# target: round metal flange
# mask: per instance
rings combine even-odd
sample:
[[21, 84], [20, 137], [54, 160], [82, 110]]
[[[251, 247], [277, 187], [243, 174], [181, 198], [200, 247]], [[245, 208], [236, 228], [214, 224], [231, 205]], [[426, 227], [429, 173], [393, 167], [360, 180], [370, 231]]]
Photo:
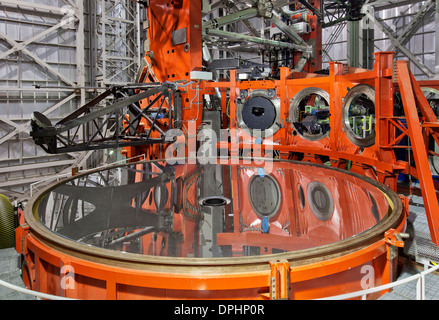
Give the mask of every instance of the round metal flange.
[[313, 141], [320, 140], [329, 135], [329, 130], [326, 132], [316, 134], [312, 134], [307, 132], [301, 132], [296, 128], [294, 124], [302, 121], [304, 119], [300, 119], [301, 115], [301, 111], [300, 109], [303, 105], [305, 99], [311, 97], [309, 96], [315, 95], [329, 106], [330, 98], [329, 93], [322, 89], [314, 87], [310, 87], [302, 90], [297, 93], [290, 101], [289, 116], [289, 121], [292, 125], [294, 130], [301, 136], [306, 139]]
[[239, 127], [243, 129], [248, 134], [257, 138], [266, 138], [275, 134], [280, 128], [280, 99], [276, 97], [272, 97], [273, 93], [267, 90], [259, 89], [250, 91], [248, 98], [238, 103], [236, 113], [236, 117]]
[[333, 199], [331, 193], [327, 187], [319, 181], [314, 181], [309, 184], [307, 192], [307, 196], [311, 209], [313, 213], [318, 219], [322, 221], [326, 221], [330, 219], [334, 211], [334, 204]]
[[199, 198], [199, 203], [201, 206], [214, 207], [223, 206], [229, 204], [230, 204], [231, 200], [229, 198], [222, 196], [207, 196], [209, 197], [204, 197], [200, 199]]
[[[375, 91], [372, 86], [364, 84], [360, 84], [351, 89], [345, 97], [342, 109], [342, 120], [344, 131], [351, 142], [360, 147], [364, 148], [369, 147], [375, 144], [375, 136], [376, 136], [374, 123], [367, 124], [367, 121], [363, 121], [363, 129], [364, 131], [368, 125], [370, 133], [361, 135], [355, 132], [351, 125], [351, 121], [354, 113], [366, 120], [369, 113], [369, 108], [363, 104], [367, 104], [375, 106]], [[375, 111], [373, 109], [373, 116], [375, 115]]]
[[253, 209], [257, 215], [261, 218], [265, 218], [269, 219], [275, 216], [280, 208], [281, 200], [281, 193], [280, 188], [276, 180], [272, 176], [268, 175], [261, 176], [259, 175], [253, 175], [249, 182], [248, 191], [250, 203]]

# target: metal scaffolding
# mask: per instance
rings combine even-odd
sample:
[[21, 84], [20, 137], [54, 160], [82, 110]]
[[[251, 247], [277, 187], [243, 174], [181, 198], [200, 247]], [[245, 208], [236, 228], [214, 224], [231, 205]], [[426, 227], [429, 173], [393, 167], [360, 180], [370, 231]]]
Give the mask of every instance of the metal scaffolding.
[[141, 56], [140, 47], [140, 13], [139, 4], [133, 1], [119, 0], [98, 0], [93, 5], [95, 10], [96, 24], [95, 30], [97, 42], [97, 46], [96, 50], [97, 54], [97, 82], [105, 85], [126, 84], [135, 82], [135, 77]]
[[75, 167], [97, 166], [103, 162], [102, 153], [84, 152], [74, 152], [55, 155], [47, 154], [35, 146], [29, 134], [33, 110], [40, 112], [53, 122], [57, 121], [86, 103], [97, 92], [96, 85], [118, 84], [132, 82], [139, 63], [140, 55], [139, 11], [136, 3], [128, 0], [106, 1], [58, 0], [46, 1], [0, 0], [0, 102], [2, 106], [0, 110], [0, 192], [12, 199], [24, 200], [28, 198], [30, 184], [57, 174], [69, 172]]
[[[70, 171], [74, 167], [98, 166], [103, 160], [103, 153], [77, 152], [62, 154], [48, 154], [35, 146], [29, 134], [32, 111], [38, 111], [55, 123], [87, 102], [100, 91], [99, 87], [128, 84], [136, 81], [136, 73], [144, 51], [142, 43], [143, 24], [142, 7], [137, 1], [123, 0], [102, 0], [94, 1], [66, 0], [0, 0], [0, 120], [0, 192], [12, 198], [26, 199], [29, 184], [52, 175]], [[361, 13], [344, 11], [334, 5], [335, 1], [324, 1], [325, 12], [313, 12], [323, 17], [323, 62], [333, 60], [349, 63], [358, 67], [371, 68], [373, 61], [372, 52], [396, 50], [398, 59], [405, 58], [411, 61], [411, 70], [418, 79], [430, 79], [436, 77], [439, 64], [439, 41], [435, 41], [439, 29], [438, 4], [433, 0], [424, 1], [406, 0], [400, 1], [378, 0], [367, 0]], [[213, 51], [210, 59], [239, 57], [249, 59], [257, 63], [261, 58], [258, 47], [260, 42], [277, 45], [283, 41], [270, 39], [270, 29], [273, 22], [291, 40], [287, 45], [297, 48], [302, 45], [295, 35], [296, 30], [285, 27], [281, 21], [271, 14], [268, 2], [260, 0], [257, 7], [252, 7], [256, 2], [252, 0], [240, 1], [214, 1], [204, 0], [203, 11], [207, 32], [204, 36], [205, 44]], [[347, 12], [351, 16], [364, 17], [357, 21], [339, 22]], [[272, 9], [279, 11], [289, 1], [276, 0]], [[309, 1], [298, 1], [310, 10]], [[305, 59], [307, 48], [302, 47]]]
[[368, 0], [362, 8], [363, 18], [358, 21], [348, 22], [346, 29], [338, 25], [323, 30], [323, 45], [325, 57], [324, 62], [335, 60], [345, 62], [358, 67], [371, 68], [372, 53], [380, 51], [396, 51], [396, 58], [411, 60], [411, 70], [419, 80], [435, 78], [435, 61], [437, 51], [434, 46], [436, 37], [435, 32], [436, 25], [435, 16], [436, 2], [431, 0], [425, 1], [405, 0], [407, 1]]

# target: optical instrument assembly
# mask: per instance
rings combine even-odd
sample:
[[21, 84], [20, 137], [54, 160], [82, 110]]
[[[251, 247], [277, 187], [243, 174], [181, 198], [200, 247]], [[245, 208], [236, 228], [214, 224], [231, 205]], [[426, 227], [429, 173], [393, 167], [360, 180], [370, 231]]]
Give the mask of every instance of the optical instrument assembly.
[[[76, 111], [54, 124], [42, 114], [35, 113], [31, 134], [36, 144], [51, 153], [118, 148], [128, 158], [146, 154], [144, 161], [88, 171], [51, 185], [32, 198], [26, 206], [16, 233], [16, 247], [21, 256], [23, 279], [27, 287], [41, 292], [81, 299], [315, 299], [362, 290], [364, 270], [374, 269], [370, 281], [374, 287], [392, 282], [397, 275], [398, 253], [404, 243], [409, 201], [398, 189], [398, 176], [407, 174], [418, 179], [433, 244], [439, 244], [439, 208], [429, 158], [436, 155], [433, 143], [439, 143], [436, 101], [428, 92], [439, 92], [439, 81], [416, 81], [407, 61], [394, 61], [394, 52], [377, 52], [372, 70], [355, 68], [333, 61], [327, 71], [321, 71], [321, 39], [323, 7], [320, 1], [259, 1], [232, 14], [202, 21], [202, 2], [156, 0], [145, 3], [147, 15], [145, 53], [137, 83], [109, 88]], [[240, 20], [245, 24], [254, 17], [263, 17], [279, 32], [269, 39], [223, 30], [223, 26]], [[256, 46], [261, 56], [261, 64], [238, 58], [211, 59], [211, 52], [216, 47], [245, 42]], [[352, 3], [347, 19], [360, 19], [361, 1], [337, 1], [339, 6]], [[61, 279], [69, 276], [66, 265], [74, 269], [74, 288], [63, 288]], [[367, 299], [376, 299], [385, 292], [367, 295]], [[99, 107], [110, 96], [114, 101]]]

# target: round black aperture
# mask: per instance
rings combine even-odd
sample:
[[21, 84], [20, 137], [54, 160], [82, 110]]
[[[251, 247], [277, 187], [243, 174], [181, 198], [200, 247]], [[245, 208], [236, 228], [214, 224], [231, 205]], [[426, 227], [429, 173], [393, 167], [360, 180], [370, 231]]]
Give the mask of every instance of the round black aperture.
[[334, 205], [331, 193], [326, 186], [319, 182], [311, 182], [308, 188], [308, 200], [312, 211], [317, 218], [322, 221], [326, 221], [330, 219], [333, 213], [334, 209]]
[[268, 99], [264, 97], [260, 96], [256, 96], [251, 98], [246, 101], [243, 107], [242, 112], [242, 117], [243, 121], [249, 129], [254, 129], [265, 130], [271, 127], [275, 120], [276, 116], [276, 112], [275, 107], [272, 102]]
[[280, 206], [281, 198], [280, 188], [278, 184], [275, 179], [268, 175], [262, 176], [254, 175], [251, 179], [249, 185], [249, 197], [251, 205], [256, 214], [262, 218], [265, 217], [270, 218], [276, 215], [278, 211]]

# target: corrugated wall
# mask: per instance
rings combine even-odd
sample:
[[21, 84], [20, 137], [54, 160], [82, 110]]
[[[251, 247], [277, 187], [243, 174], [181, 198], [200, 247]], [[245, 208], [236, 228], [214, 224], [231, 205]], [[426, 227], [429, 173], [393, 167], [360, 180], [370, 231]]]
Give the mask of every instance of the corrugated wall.
[[[76, 89], [97, 85], [104, 86], [109, 83], [125, 83], [134, 81], [134, 75], [137, 70], [138, 53], [137, 38], [138, 22], [135, 2], [129, 0], [95, 1], [69, 0], [1, 0], [0, 5], [0, 192], [11, 198], [27, 198], [30, 184], [57, 173], [68, 172], [75, 166], [85, 167], [88, 161], [93, 161], [88, 165], [99, 166], [102, 156], [84, 152], [50, 156], [34, 144], [29, 134], [30, 128], [30, 120], [34, 111], [42, 112], [54, 123], [85, 103], [97, 91], [92, 89]], [[43, 87], [37, 90], [35, 86]]]

